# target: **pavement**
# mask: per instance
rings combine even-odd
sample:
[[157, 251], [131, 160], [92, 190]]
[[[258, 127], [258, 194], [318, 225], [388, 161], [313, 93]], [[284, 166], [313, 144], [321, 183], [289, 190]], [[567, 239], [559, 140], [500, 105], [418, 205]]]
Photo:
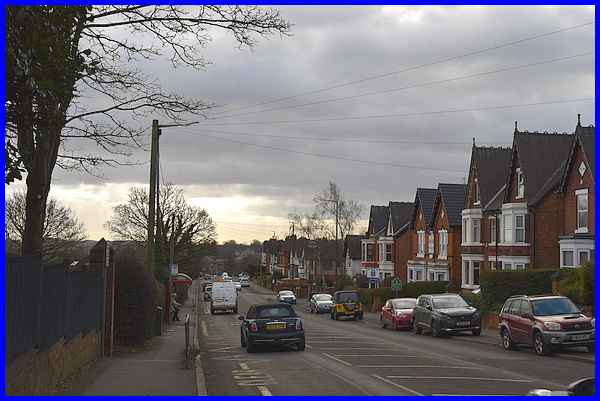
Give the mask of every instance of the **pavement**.
[[[381, 328], [377, 314], [367, 314], [363, 321], [332, 321], [327, 314], [316, 315], [308, 312], [305, 300], [299, 300], [296, 310], [303, 319], [308, 347], [302, 352], [284, 348], [274, 349], [266, 348], [250, 355], [240, 345], [240, 329], [236, 314], [209, 315], [206, 303], [199, 306], [198, 342], [207, 395], [522, 395], [535, 388], [563, 390], [572, 382], [583, 377], [594, 376], [594, 360], [582, 353], [579, 360], [560, 356], [540, 357], [527, 348], [507, 352], [500, 347], [497, 338], [487, 334], [477, 338], [465, 335], [440, 338]], [[239, 311], [244, 314], [252, 303], [274, 302], [276, 295], [269, 290], [253, 286], [240, 291]]]
[[[136, 349], [130, 348], [121, 348], [111, 357], [107, 357], [100, 360], [77, 380], [69, 391], [67, 395], [96, 395], [101, 396], [124, 395], [197, 395], [204, 390], [198, 389], [196, 373], [194, 369], [187, 369], [185, 362], [185, 331], [184, 320], [187, 313], [191, 316], [195, 316], [193, 309], [194, 297], [192, 296], [183, 306], [180, 312], [181, 322], [175, 322], [166, 327], [162, 336], [153, 337], [144, 347]], [[204, 375], [200, 370], [201, 383]]]

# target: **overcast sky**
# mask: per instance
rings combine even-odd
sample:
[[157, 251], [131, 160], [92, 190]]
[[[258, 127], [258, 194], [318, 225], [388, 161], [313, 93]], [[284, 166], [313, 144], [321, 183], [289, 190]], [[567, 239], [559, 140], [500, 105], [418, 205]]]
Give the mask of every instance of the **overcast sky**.
[[[140, 65], [141, 70], [160, 79], [165, 89], [225, 106], [213, 120], [190, 127], [164, 129], [160, 140], [163, 180], [183, 186], [191, 203], [206, 208], [217, 223], [218, 241], [261, 239], [288, 231], [287, 213], [310, 211], [313, 195], [333, 180], [348, 196], [364, 205], [364, 220], [371, 204], [413, 200], [416, 187], [436, 187], [439, 182], [462, 183], [467, 174], [472, 138], [479, 144], [511, 145], [515, 119], [522, 130], [573, 132], [579, 112], [585, 125], [594, 123], [594, 101], [439, 114], [413, 114], [455, 109], [472, 109], [594, 97], [594, 54], [514, 70], [439, 83], [432, 82], [594, 52], [594, 24], [584, 27], [451, 61], [349, 86], [243, 110], [238, 108], [428, 63], [505, 43], [593, 21], [595, 7], [383, 7], [280, 7], [282, 13], [293, 25], [291, 37], [262, 39], [253, 50], [239, 50], [224, 32], [214, 32], [212, 41], [203, 51], [210, 64], [204, 72], [180, 68], [174, 70], [166, 59]], [[75, 209], [87, 226], [90, 238], [110, 237], [102, 227], [114, 206], [126, 200], [129, 186], [147, 183], [148, 165], [103, 170], [104, 180], [82, 174], [55, 170], [51, 194]], [[406, 89], [308, 105], [316, 102], [396, 88]], [[347, 117], [413, 113], [389, 118], [351, 119]], [[147, 160], [149, 153], [139, 152], [135, 157]], [[340, 117], [347, 119], [307, 122]], [[400, 143], [404, 140], [425, 143]], [[330, 157], [315, 157], [306, 152]]]

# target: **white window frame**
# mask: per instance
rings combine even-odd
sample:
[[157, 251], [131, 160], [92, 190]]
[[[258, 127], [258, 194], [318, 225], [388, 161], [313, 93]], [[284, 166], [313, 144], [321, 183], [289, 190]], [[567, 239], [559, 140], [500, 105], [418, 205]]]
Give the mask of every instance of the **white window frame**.
[[[580, 189], [575, 191], [576, 216], [576, 228], [575, 233], [588, 233], [589, 217], [589, 200], [588, 189], [586, 188], [584, 189]], [[586, 207], [585, 211], [580, 211], [579, 206], [579, 196], [585, 196], [586, 202]], [[586, 218], [586, 226], [579, 226], [579, 216], [580, 212], [585, 212]]]
[[471, 224], [472, 229], [471, 231], [472, 237], [470, 242], [475, 243], [481, 243], [481, 219], [477, 218], [473, 218], [475, 219], [472, 219]]
[[[483, 218], [482, 211], [481, 209], [464, 209], [462, 212], [462, 222], [463, 220], [462, 229], [462, 246], [481, 246], [481, 231], [482, 224], [481, 222]], [[474, 220], [479, 220], [479, 238], [473, 238], [474, 224]]]
[[[578, 252], [576, 253], [574, 249], [562, 249], [561, 252], [560, 256], [561, 260], [561, 267], [569, 268], [573, 268], [576, 267], [575, 255], [579, 253]], [[571, 255], [572, 264], [567, 265], [565, 259], [564, 254], [568, 252], [568, 253], [572, 254]]]
[[520, 168], [516, 168], [517, 182], [517, 192], [516, 199], [522, 199], [524, 198], [525, 184], [524, 180], [524, 176]]
[[468, 243], [468, 235], [467, 237], [468, 231], [468, 220], [467, 218], [463, 218], [462, 221], [462, 244], [464, 244]]
[[[526, 230], [525, 219], [525, 215], [521, 214], [516, 214], [514, 217], [514, 241], [517, 243], [525, 243], [526, 241]], [[519, 230], [522, 230], [522, 240], [519, 240], [517, 234]], [[522, 227], [517, 226], [517, 222], [520, 217], [522, 220]]]
[[497, 236], [498, 232], [497, 227], [497, 221], [495, 216], [493, 216], [488, 219], [489, 223], [490, 240], [489, 243], [491, 245], [495, 245], [497, 241]]
[[[483, 263], [486, 258], [482, 255], [470, 255], [462, 254], [461, 277], [461, 288], [466, 289], [476, 289], [480, 287], [481, 279], [481, 273], [483, 269]], [[474, 284], [474, 276], [475, 264], [478, 264], [479, 276], [479, 284]]]
[[[502, 223], [502, 231], [501, 229], [502, 236], [500, 246], [531, 246], [527, 241], [527, 232], [526, 225], [527, 207], [526, 203], [507, 203], [502, 206], [502, 213], [501, 217]], [[523, 242], [516, 242], [516, 216], [522, 216], [523, 220]]]
[[430, 258], [432, 258], [434, 257], [435, 237], [434, 232], [430, 231], [428, 234], [428, 253]]
[[[424, 266], [413, 266], [409, 265], [407, 269], [408, 271], [408, 282], [423, 281], [425, 281], [426, 277], [426, 273], [425, 268]], [[421, 278], [419, 281], [417, 278], [419, 274], [420, 272]], [[411, 278], [411, 274], [412, 272], [412, 276]]]
[[425, 234], [424, 230], [420, 230], [418, 231], [417, 232], [418, 241], [417, 257], [424, 257], [425, 250], [425, 246], [424, 242], [425, 238]]
[[[383, 247], [384, 249], [384, 261], [389, 262], [393, 262], [393, 243], [384, 243]], [[388, 245], [390, 247], [389, 256], [389, 261], [388, 258], [388, 253], [387, 249]]]
[[447, 259], [448, 241], [448, 231], [444, 229], [438, 231], [438, 245], [439, 243], [438, 258], [441, 259]]

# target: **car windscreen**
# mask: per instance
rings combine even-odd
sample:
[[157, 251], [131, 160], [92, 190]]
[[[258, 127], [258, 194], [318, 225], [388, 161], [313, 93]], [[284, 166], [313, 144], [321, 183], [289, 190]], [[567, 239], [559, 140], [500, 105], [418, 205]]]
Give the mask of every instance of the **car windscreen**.
[[442, 296], [440, 297], [433, 297], [433, 304], [436, 309], [454, 308], [463, 307], [467, 307], [468, 305], [461, 296]]
[[285, 296], [290, 296], [294, 295], [292, 291], [282, 291], [281, 290], [280, 295]]
[[332, 296], [327, 294], [318, 294], [320, 295], [315, 295], [314, 298], [317, 301], [330, 301], [332, 300]]
[[416, 305], [416, 300], [394, 300], [396, 301], [392, 301], [393, 307], [396, 309], [411, 309], [415, 307]]
[[337, 296], [337, 301], [341, 303], [350, 302], [357, 302], [359, 301], [359, 297], [357, 293], [353, 292], [348, 292], [350, 293], [339, 293]]
[[568, 314], [576, 314], [581, 313], [577, 307], [570, 299], [566, 298], [552, 298], [548, 299], [533, 300], [531, 303], [533, 315], [538, 316], [546, 316]]
[[247, 316], [253, 318], [275, 318], [296, 317], [296, 314], [292, 308], [284, 305], [276, 305], [272, 306], [257, 306], [255, 310], [255, 316]]

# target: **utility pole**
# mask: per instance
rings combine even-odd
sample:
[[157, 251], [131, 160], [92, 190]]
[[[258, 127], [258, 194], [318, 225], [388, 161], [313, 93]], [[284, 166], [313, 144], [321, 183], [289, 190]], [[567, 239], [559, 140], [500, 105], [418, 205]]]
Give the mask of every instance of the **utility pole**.
[[157, 153], [159, 130], [159, 125], [158, 120], [153, 120], [152, 124], [151, 143], [150, 172], [149, 199], [148, 206], [147, 236], [145, 258], [145, 266], [146, 270], [152, 273], [154, 272], [155, 252], [155, 217], [156, 195], [156, 187], [157, 157]]
[[338, 233], [339, 223], [339, 199], [335, 199], [336, 210], [336, 240], [335, 244], [336, 256], [336, 270], [335, 268], [336, 275], [336, 279], [337, 281], [338, 273], [339, 275], [338, 270], [340, 262], [339, 255]]
[[174, 264], [174, 258], [175, 230], [175, 214], [172, 214], [171, 230], [170, 247], [170, 265]]

